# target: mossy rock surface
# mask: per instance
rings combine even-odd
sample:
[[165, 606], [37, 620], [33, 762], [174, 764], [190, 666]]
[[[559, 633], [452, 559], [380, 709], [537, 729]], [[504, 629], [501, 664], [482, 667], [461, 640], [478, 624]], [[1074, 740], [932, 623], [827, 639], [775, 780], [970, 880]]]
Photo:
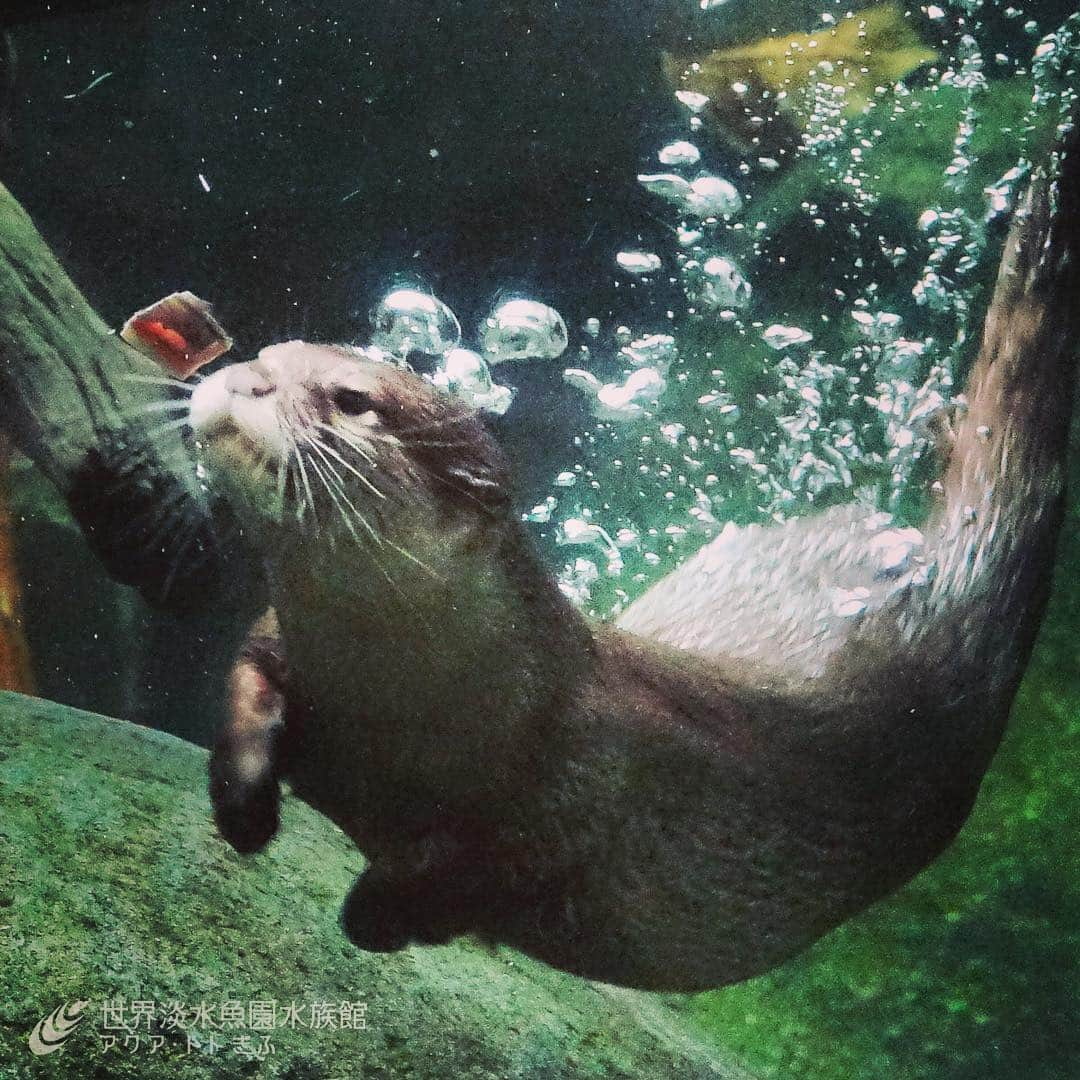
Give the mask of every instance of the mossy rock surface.
[[[165, 734], [13, 694], [0, 694], [0, 1080], [28, 1077], [176, 1078], [287, 1077], [293, 1080], [395, 1078], [745, 1077], [691, 1037], [663, 998], [604, 987], [560, 974], [508, 950], [489, 951], [469, 942], [380, 956], [354, 950], [337, 927], [337, 911], [362, 859], [342, 834], [296, 799], [285, 799], [282, 832], [265, 855], [239, 857], [218, 838], [210, 821], [204, 752]], [[228, 1005], [255, 1001], [275, 1001], [279, 1020], [289, 1003], [298, 1003], [300, 1023], [264, 1032], [245, 1026], [213, 1031], [222, 1049], [209, 1053], [209, 1028], [192, 1014], [204, 1002], [217, 1022]], [[44, 1057], [31, 1054], [28, 1039], [41, 1017], [72, 1001], [88, 1001], [82, 1021], [60, 1048]], [[140, 1002], [155, 1002], [155, 1022], [139, 1021], [140, 1046], [107, 1043], [103, 1003], [123, 1004], [129, 1024]], [[340, 1003], [366, 1003], [366, 1027], [340, 1026]], [[260, 1061], [235, 1050], [244, 1035], [256, 1046], [267, 1033], [274, 1050]], [[311, 1006], [330, 1005], [335, 1024], [313, 1029]], [[161, 1024], [166, 1005], [185, 1005], [183, 1025]]]

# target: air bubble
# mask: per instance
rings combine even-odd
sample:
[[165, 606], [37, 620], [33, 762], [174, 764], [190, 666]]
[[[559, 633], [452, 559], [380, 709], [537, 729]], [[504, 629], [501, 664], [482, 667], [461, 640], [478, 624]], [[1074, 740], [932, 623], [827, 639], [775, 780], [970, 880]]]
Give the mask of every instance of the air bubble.
[[700, 160], [701, 154], [697, 146], [685, 140], [680, 140], [667, 145], [658, 152], [658, 158], [661, 164], [671, 166], [681, 166], [694, 165]]
[[641, 276], [655, 273], [661, 269], [662, 263], [660, 256], [654, 253], [641, 251], [621, 251], [616, 254], [616, 262], [621, 269], [628, 273]]
[[447, 305], [436, 297], [419, 289], [404, 288], [394, 290], [382, 298], [372, 311], [371, 320], [373, 328], [372, 343], [402, 360], [412, 351], [438, 355], [457, 347], [461, 337], [461, 327], [455, 315]]
[[778, 351], [784, 350], [813, 341], [813, 334], [799, 327], [776, 324], [772, 324], [762, 334], [762, 340], [771, 348]]
[[481, 349], [486, 360], [491, 363], [531, 358], [544, 359], [555, 359], [564, 352], [568, 343], [567, 328], [562, 316], [553, 308], [537, 301], [525, 299], [513, 299], [500, 304], [485, 321], [481, 330]]

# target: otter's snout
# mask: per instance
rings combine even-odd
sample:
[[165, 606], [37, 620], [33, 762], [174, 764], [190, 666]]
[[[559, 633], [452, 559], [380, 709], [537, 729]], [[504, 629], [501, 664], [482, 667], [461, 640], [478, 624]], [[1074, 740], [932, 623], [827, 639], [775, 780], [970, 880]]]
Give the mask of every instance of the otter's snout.
[[275, 392], [276, 384], [269, 372], [259, 364], [259, 360], [250, 363], [234, 365], [224, 370], [225, 380], [224, 390], [228, 393], [255, 398], [265, 397]]
[[279, 452], [282, 441], [274, 403], [266, 401], [279, 391], [279, 381], [257, 360], [249, 363], [236, 364], [220, 370], [206, 378], [195, 388], [190, 401], [189, 420], [196, 435], [211, 443], [222, 437], [230, 438], [240, 435], [265, 452]]

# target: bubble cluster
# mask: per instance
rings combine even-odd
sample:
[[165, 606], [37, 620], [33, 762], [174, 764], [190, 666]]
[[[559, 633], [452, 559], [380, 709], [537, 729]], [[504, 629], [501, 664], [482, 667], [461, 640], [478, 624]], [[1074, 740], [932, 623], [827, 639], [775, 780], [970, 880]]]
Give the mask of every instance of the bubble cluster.
[[[654, 198], [655, 216], [671, 230], [671, 244], [640, 251], [641, 236], [623, 236], [611, 277], [622, 288], [631, 273], [636, 297], [674, 283], [682, 288], [684, 308], [665, 299], [667, 321], [604, 327], [597, 319], [563, 378], [583, 396], [593, 419], [579, 432], [569, 468], [553, 481], [552, 498], [531, 511], [541, 533], [557, 545], [580, 545], [582, 557], [565, 564], [561, 580], [567, 596], [597, 614], [610, 615], [703, 543], [738, 522], [781, 520], [852, 499], [867, 508], [866, 557], [879, 578], [873, 589], [839, 588], [826, 600], [824, 618], [857, 619], [886, 594], [930, 580], [922, 535], [907, 515], [930, 490], [930, 473], [918, 466], [966, 404], [954, 394], [953, 369], [972, 347], [971, 322], [998, 234], [987, 225], [1011, 210], [1028, 177], [1026, 135], [1055, 111], [1066, 122], [1065, 103], [1075, 97], [1080, 16], [1064, 31], [1042, 37], [1016, 13], [1016, 42], [987, 49], [978, 0], [924, 7], [923, 43], [939, 55], [917, 79], [872, 81], [874, 56], [856, 68], [840, 58], [812, 63], [807, 84], [778, 93], [769, 114], [750, 78], [730, 89], [745, 106], [745, 127], [721, 147], [712, 138], [713, 125], [726, 123], [719, 97], [675, 87], [682, 134], [672, 132], [641, 161], [638, 184]], [[978, 154], [986, 101], [1005, 72], [1033, 79], [1032, 107], [1016, 129], [1017, 159], [988, 167]], [[936, 149], [906, 175], [889, 175], [910, 158], [910, 140], [921, 131]], [[793, 144], [770, 143], [770, 122], [791, 121]], [[838, 15], [821, 21], [834, 27], [851, 16]], [[622, 557], [609, 559], [610, 540]]]
[[675, 173], [665, 174], [638, 174], [638, 181], [647, 191], [667, 201], [688, 217], [698, 219], [729, 217], [739, 213], [743, 205], [742, 197], [735, 185], [725, 178], [710, 174], [702, 174], [690, 181]]
[[660, 256], [652, 252], [634, 251], [621, 251], [616, 254], [616, 262], [621, 269], [630, 274], [643, 276], [655, 273], [661, 269], [662, 263]]
[[702, 175], [690, 183], [690, 191], [685, 201], [686, 211], [699, 218], [723, 217], [738, 214], [742, 208], [742, 198], [737, 188], [729, 181], [721, 177], [710, 175]]
[[713, 255], [701, 262], [689, 259], [683, 266], [683, 281], [688, 299], [699, 309], [711, 312], [745, 308], [749, 305], [752, 295], [752, 287], [734, 261], [724, 256]]
[[778, 324], [772, 324], [762, 332], [762, 339], [772, 350], [783, 351], [812, 341], [813, 335], [801, 327]]
[[701, 157], [700, 149], [694, 144], [685, 140], [678, 140], [664, 146], [658, 153], [658, 158], [661, 164], [669, 166], [687, 166], [697, 164]]
[[591, 412], [600, 419], [621, 422], [628, 422], [640, 420], [649, 414], [649, 409], [657, 403], [667, 386], [664, 376], [656, 366], [641, 366], [628, 373], [623, 381], [602, 383], [596, 376], [582, 369], [566, 369], [563, 374], [564, 381], [589, 395]]
[[665, 375], [678, 354], [675, 338], [671, 334], [655, 333], [634, 340], [620, 348], [619, 355], [624, 358], [635, 368], [652, 366]]
[[691, 192], [690, 182], [678, 174], [665, 173], [663, 174], [638, 174], [637, 179], [640, 185], [647, 191], [663, 199], [676, 206], [683, 206]]
[[434, 384], [461, 398], [474, 408], [502, 416], [509, 408], [515, 394], [511, 388], [493, 383], [488, 365], [480, 355], [468, 349], [455, 348], [443, 355], [431, 379]]
[[433, 294], [418, 288], [404, 287], [391, 290], [377, 302], [371, 313], [371, 351], [375, 351], [400, 364], [406, 364], [411, 353], [419, 352], [438, 357], [429, 381], [478, 409], [501, 415], [507, 411], [515, 396], [512, 388], [494, 383], [489, 365], [506, 360], [556, 358], [566, 349], [568, 338], [565, 322], [556, 310], [537, 301], [522, 298], [510, 299], [498, 305], [482, 324], [479, 335], [482, 354], [460, 346], [462, 334], [459, 320], [449, 306]]

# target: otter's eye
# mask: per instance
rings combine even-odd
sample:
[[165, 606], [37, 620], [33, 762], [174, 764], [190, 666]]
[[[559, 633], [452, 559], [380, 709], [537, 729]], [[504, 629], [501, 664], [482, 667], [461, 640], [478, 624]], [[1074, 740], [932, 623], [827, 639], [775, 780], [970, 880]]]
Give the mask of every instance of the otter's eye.
[[358, 416], [370, 411], [374, 408], [370, 395], [360, 391], [348, 388], [340, 388], [333, 393], [331, 400], [336, 408], [343, 414], [349, 416]]

